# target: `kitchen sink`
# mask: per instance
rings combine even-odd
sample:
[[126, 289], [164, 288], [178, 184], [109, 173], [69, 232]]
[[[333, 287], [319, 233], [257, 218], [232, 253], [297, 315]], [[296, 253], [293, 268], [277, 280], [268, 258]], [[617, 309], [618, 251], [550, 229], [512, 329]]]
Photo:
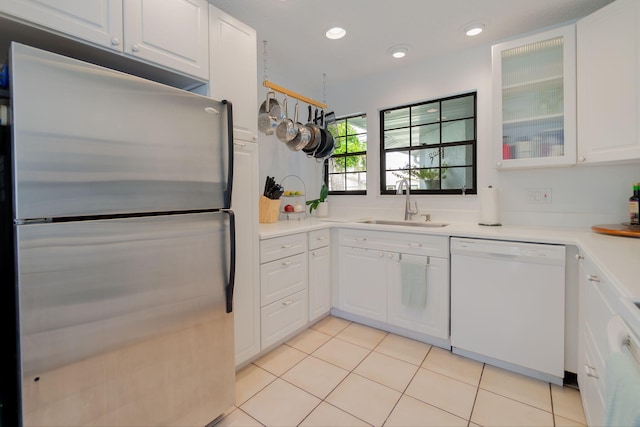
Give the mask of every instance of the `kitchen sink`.
[[390, 225], [394, 225], [415, 227], [434, 228], [438, 228], [447, 226], [449, 224], [443, 223], [421, 222], [406, 221], [394, 220], [384, 220], [372, 219], [363, 221], [361, 222], [369, 224]]

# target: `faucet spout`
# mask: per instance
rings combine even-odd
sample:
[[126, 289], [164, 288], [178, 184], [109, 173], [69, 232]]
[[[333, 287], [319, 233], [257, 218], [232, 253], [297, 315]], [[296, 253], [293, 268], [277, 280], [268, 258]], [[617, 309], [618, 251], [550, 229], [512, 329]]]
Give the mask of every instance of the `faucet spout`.
[[405, 188], [406, 200], [405, 205], [404, 220], [411, 220], [413, 216], [418, 213], [417, 202], [415, 202], [415, 209], [412, 209], [411, 205], [410, 194], [410, 187], [408, 182], [405, 178], [398, 182], [397, 190], [397, 194], [402, 194], [403, 187]]

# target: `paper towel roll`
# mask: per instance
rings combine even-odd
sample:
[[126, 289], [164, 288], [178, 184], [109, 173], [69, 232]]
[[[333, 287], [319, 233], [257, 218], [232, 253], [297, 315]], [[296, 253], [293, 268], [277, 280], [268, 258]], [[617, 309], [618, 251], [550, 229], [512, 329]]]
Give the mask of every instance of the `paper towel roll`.
[[491, 186], [484, 188], [480, 188], [479, 196], [480, 198], [480, 214], [479, 225], [488, 225], [492, 226], [501, 225], [500, 220], [500, 190]]

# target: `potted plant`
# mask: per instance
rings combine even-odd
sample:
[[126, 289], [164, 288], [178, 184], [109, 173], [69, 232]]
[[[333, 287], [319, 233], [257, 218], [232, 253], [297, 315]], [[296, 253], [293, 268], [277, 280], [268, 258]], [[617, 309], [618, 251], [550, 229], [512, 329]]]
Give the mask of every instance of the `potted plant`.
[[314, 209], [317, 209], [318, 216], [327, 216], [328, 212], [328, 202], [325, 201], [328, 196], [328, 189], [325, 183], [323, 182], [320, 192], [319, 198], [311, 200], [306, 201], [306, 203], [309, 207], [309, 212], [312, 213]]
[[440, 189], [440, 181], [446, 178], [447, 163], [443, 162], [441, 168], [413, 169], [409, 169], [409, 165], [407, 164], [404, 170], [399, 173], [393, 172], [393, 173], [400, 178], [408, 178], [408, 174], [416, 182], [424, 182], [426, 189]]

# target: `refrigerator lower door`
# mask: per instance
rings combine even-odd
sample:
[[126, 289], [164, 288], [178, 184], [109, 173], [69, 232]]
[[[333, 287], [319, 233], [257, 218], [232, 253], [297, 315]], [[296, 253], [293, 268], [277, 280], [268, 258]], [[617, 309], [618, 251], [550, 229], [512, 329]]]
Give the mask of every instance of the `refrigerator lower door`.
[[225, 119], [230, 117], [230, 105], [209, 98], [24, 45], [13, 43], [11, 47], [14, 173], [16, 215], [18, 219], [51, 218], [156, 212], [186, 211], [228, 208], [228, 194], [230, 190], [230, 129]]
[[228, 216], [222, 212], [59, 223], [21, 225], [17, 227], [18, 255], [20, 353], [22, 370], [22, 412], [25, 426], [84, 425], [125, 426], [206, 425], [233, 405], [235, 398], [233, 315], [226, 313], [225, 287], [229, 273], [229, 243]]

